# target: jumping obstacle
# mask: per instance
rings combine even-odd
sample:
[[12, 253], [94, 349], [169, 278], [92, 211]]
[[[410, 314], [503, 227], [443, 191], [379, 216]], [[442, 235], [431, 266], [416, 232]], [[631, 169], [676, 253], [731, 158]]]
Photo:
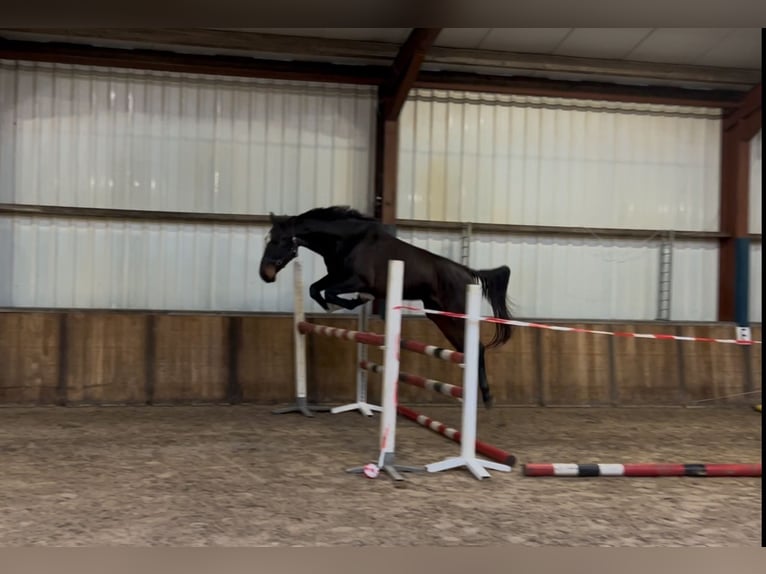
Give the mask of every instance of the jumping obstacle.
[[[404, 266], [403, 261], [389, 260], [385, 318], [385, 336], [361, 330], [356, 331], [308, 323], [302, 313], [295, 318], [296, 341], [310, 334], [338, 338], [366, 345], [382, 346], [384, 350], [382, 409], [378, 466], [396, 480], [404, 480], [399, 471], [413, 472], [423, 470], [434, 472], [465, 466], [478, 480], [489, 477], [488, 469], [507, 472], [512, 470], [510, 465], [476, 458], [477, 447], [476, 434], [476, 418], [478, 379], [479, 326], [480, 317], [481, 289], [478, 284], [468, 284], [466, 292], [466, 307], [469, 312], [465, 324], [466, 354], [415, 341], [401, 339], [402, 301]], [[401, 466], [394, 463], [397, 407], [397, 384], [399, 380], [399, 349], [404, 349], [444, 360], [464, 367], [462, 392], [463, 396], [462, 430], [460, 434], [460, 456], [446, 459], [423, 467]], [[294, 266], [296, 293], [296, 302], [302, 298], [301, 265], [296, 259]], [[338, 409], [349, 410], [359, 407], [356, 402]], [[363, 467], [355, 467], [346, 471], [357, 473], [363, 472]], [[305, 355], [305, 345], [296, 347], [296, 352]], [[505, 452], [505, 461], [510, 460]], [[295, 306], [302, 311], [302, 305]], [[358, 384], [357, 391], [359, 397], [360, 388]]]
[[551, 476], [562, 477], [733, 477], [762, 477], [762, 463], [745, 464], [663, 463], [610, 464], [544, 463], [529, 463], [522, 466], [524, 476], [537, 477]]
[[[397, 260], [389, 260], [388, 265], [385, 332], [383, 341], [384, 349], [384, 380], [382, 394], [382, 413], [380, 425], [380, 451], [378, 459], [378, 467], [384, 471], [396, 481], [404, 480], [399, 471], [416, 472], [423, 471], [422, 467], [399, 465], [395, 463], [396, 421], [397, 383], [400, 364], [399, 351], [401, 336], [401, 329], [402, 311], [396, 307], [401, 305], [402, 301], [404, 268], [404, 262]], [[364, 472], [364, 466], [350, 468], [346, 471], [358, 474]]]
[[[382, 412], [382, 407], [368, 403], [367, 398], [367, 371], [360, 369], [356, 369], [356, 398], [354, 402], [344, 405], [332, 408], [330, 412], [336, 414], [357, 410], [366, 416], [371, 417], [374, 411]], [[368, 327], [368, 305], [364, 303], [361, 307], [357, 316], [358, 331], [365, 332]], [[366, 361], [368, 345], [361, 343], [357, 343], [357, 359], [361, 362]], [[296, 290], [297, 296], [302, 296], [302, 291]]]
[[[445, 459], [425, 466], [429, 472], [436, 472], [465, 466], [477, 479], [489, 478], [488, 469], [506, 472], [510, 472], [512, 468], [508, 465], [476, 458], [477, 397], [480, 336], [479, 332], [481, 316], [481, 287], [477, 284], [473, 283], [466, 286], [465, 344], [463, 378], [462, 425], [461, 449], [460, 456]], [[453, 354], [448, 356], [446, 360], [458, 361]], [[398, 308], [397, 312], [401, 315], [402, 310]], [[385, 377], [388, 378], [388, 370]]]
[[[424, 427], [450, 439], [457, 443], [461, 443], [461, 433], [456, 429], [449, 427], [442, 423], [401, 405], [397, 405], [397, 412], [401, 415], [419, 424]], [[516, 463], [516, 458], [515, 456], [492, 445], [483, 442], [477, 439], [475, 443], [476, 452], [499, 463], [513, 467]]]
[[[406, 373], [400, 371], [399, 376], [399, 382], [446, 395], [458, 399], [462, 399], [463, 392], [461, 387], [440, 381]], [[376, 373], [382, 373], [384, 368], [380, 365], [365, 360], [360, 362], [360, 369]]]
[[[461, 443], [461, 433], [456, 429], [449, 427], [442, 423], [401, 405], [397, 405], [397, 413], [457, 443]], [[463, 395], [461, 387], [440, 381], [400, 372], [399, 377], [399, 382], [440, 393], [461, 400]], [[500, 463], [513, 467], [516, 463], [515, 456], [499, 448], [476, 439], [476, 452]], [[367, 361], [361, 361], [360, 367], [371, 372], [378, 373], [383, 373], [383, 366]]]

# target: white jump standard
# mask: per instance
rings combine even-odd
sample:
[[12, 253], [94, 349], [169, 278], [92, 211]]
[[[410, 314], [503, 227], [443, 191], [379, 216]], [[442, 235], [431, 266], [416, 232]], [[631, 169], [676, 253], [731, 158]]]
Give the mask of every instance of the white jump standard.
[[286, 407], [273, 410], [272, 414], [281, 414], [299, 412], [308, 417], [313, 417], [315, 412], [324, 412], [329, 411], [331, 407], [312, 405], [308, 404], [307, 395], [306, 336], [298, 330], [298, 324], [305, 321], [304, 300], [302, 296], [303, 287], [301, 263], [296, 259], [293, 264], [294, 286], [294, 292], [301, 295], [294, 296], [293, 328], [293, 334], [295, 347], [294, 358], [295, 363], [296, 391], [295, 403]]
[[[399, 481], [404, 479], [399, 472], [417, 472], [424, 471], [423, 467], [397, 465], [394, 461], [395, 454], [398, 381], [402, 312], [401, 308], [403, 288], [404, 265], [402, 261], [396, 260], [389, 260], [388, 265], [384, 351], [384, 381], [382, 395], [382, 412], [380, 430], [380, 451], [377, 466], [387, 473], [395, 480]], [[354, 467], [346, 471], [353, 473], [364, 473], [363, 467]]]
[[[332, 408], [330, 412], [336, 414], [357, 410], [367, 417], [373, 416], [373, 411], [382, 412], [382, 407], [367, 402], [367, 372], [361, 369], [357, 369], [356, 400], [352, 403]], [[366, 304], [361, 306], [358, 316], [358, 330], [364, 332], [368, 330], [368, 305]], [[357, 343], [357, 360], [360, 362], [367, 360], [367, 345], [363, 343]], [[302, 297], [302, 292], [295, 289], [295, 297]]]
[[460, 456], [449, 458], [439, 462], [426, 465], [427, 472], [437, 472], [465, 466], [478, 479], [491, 477], [486, 469], [490, 469], [504, 472], [510, 472], [512, 468], [508, 465], [476, 458], [476, 433], [479, 345], [479, 336], [481, 301], [481, 287], [477, 284], [468, 284], [467, 289], [467, 294], [465, 328], [465, 346], [464, 357], [465, 365], [463, 370], [462, 435], [460, 444], [461, 452]]

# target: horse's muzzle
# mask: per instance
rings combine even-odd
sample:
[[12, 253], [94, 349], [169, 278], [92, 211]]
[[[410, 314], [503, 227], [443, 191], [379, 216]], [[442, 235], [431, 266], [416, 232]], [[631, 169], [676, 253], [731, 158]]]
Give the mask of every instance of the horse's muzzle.
[[264, 282], [269, 283], [273, 283], [276, 279], [277, 271], [277, 267], [273, 264], [268, 263], [261, 265], [260, 270], [260, 276]]

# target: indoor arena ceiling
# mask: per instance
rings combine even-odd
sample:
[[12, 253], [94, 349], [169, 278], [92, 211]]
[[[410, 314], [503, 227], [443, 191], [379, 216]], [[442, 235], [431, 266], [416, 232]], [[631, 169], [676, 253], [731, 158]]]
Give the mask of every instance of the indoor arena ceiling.
[[[427, 55], [421, 69], [543, 77], [556, 79], [610, 81], [638, 84], [659, 84], [683, 87], [709, 87], [745, 90], [761, 82], [761, 28], [443, 28]], [[412, 28], [301, 28], [109, 29], [83, 28], [79, 29], [2, 29], [0, 36], [10, 39], [67, 41], [109, 47], [148, 48], [200, 54], [227, 54], [286, 60], [386, 65], [390, 63]]]

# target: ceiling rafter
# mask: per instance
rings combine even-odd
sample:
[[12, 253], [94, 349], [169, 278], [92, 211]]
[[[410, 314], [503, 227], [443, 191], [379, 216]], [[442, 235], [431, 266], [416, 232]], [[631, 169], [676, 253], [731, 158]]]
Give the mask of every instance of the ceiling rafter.
[[723, 125], [723, 131], [730, 131], [734, 130], [739, 132], [740, 139], [747, 140], [752, 139], [761, 127], [762, 107], [762, 84], [760, 83], [744, 96], [738, 106], [724, 118]]
[[359, 65], [353, 66], [324, 62], [273, 60], [231, 55], [187, 54], [155, 49], [130, 49], [111, 47], [98, 47], [73, 43], [8, 40], [0, 38], [0, 58], [6, 59], [134, 69], [174, 72], [303, 81], [331, 82], [377, 86], [382, 82], [388, 68], [381, 65]]
[[388, 75], [379, 86], [379, 104], [384, 119], [388, 121], [397, 119], [406, 100], [407, 95], [415, 82], [426, 54], [440, 33], [442, 28], [414, 28], [408, 38], [402, 46], [392, 64]]
[[[109, 47], [130, 47], [236, 55], [266, 59], [329, 61], [350, 64], [388, 65], [396, 57], [399, 47], [396, 43], [370, 40], [350, 40], [338, 38], [296, 36], [241, 30], [158, 28], [81, 28], [77, 29], [61, 28], [34, 29], [30, 28], [0, 28], [0, 36], [17, 39], [88, 43]], [[713, 88], [746, 91], [760, 81], [760, 70], [681, 64], [648, 62], [550, 54], [450, 47], [434, 45], [423, 62], [424, 70], [464, 71], [468, 69], [482, 73], [496, 75], [542, 73], [559, 77], [578, 76], [582, 79], [596, 79], [602, 81], [625, 81], [682, 86], [694, 88]]]

